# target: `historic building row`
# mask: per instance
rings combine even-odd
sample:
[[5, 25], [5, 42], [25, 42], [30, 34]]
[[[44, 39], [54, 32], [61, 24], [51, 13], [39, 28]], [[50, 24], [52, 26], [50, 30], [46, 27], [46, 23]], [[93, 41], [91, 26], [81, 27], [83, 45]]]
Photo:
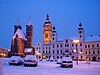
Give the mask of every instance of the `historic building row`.
[[[77, 30], [78, 31], [78, 35], [77, 39], [79, 40], [79, 44], [78, 42], [77, 47], [78, 52], [75, 51], [76, 47], [76, 44], [72, 41], [75, 39], [66, 38], [59, 41], [57, 37], [57, 35], [58, 35], [55, 27], [56, 26], [52, 27], [52, 24], [49, 19], [49, 15], [47, 13], [46, 20], [46, 21], [43, 26], [43, 43], [41, 44], [38, 43], [35, 47], [36, 52], [39, 56], [40, 57], [44, 59], [50, 59], [50, 57], [53, 57], [54, 60], [63, 59], [61, 58], [65, 55], [63, 54], [69, 53], [74, 60], [76, 60], [77, 57], [76, 57], [78, 54], [78, 59], [81, 60], [85, 60], [89, 58], [89, 60], [96, 61], [100, 61], [100, 37], [99, 35], [95, 37], [93, 36], [89, 36], [88, 39], [84, 37], [84, 28], [82, 27], [82, 23], [79, 23], [79, 26]], [[92, 48], [90, 47], [93, 46]]]

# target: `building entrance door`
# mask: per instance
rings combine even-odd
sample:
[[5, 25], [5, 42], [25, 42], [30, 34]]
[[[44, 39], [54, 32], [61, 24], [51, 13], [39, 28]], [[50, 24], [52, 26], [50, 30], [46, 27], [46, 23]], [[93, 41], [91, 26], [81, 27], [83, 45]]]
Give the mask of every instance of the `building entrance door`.
[[92, 61], [96, 61], [96, 57], [92, 57]]

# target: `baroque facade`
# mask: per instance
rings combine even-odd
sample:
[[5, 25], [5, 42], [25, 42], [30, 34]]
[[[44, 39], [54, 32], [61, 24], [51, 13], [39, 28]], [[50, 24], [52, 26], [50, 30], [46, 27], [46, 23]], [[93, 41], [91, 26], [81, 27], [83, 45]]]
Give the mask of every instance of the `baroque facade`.
[[[73, 60], [76, 60], [76, 52], [73, 51], [76, 49], [76, 44], [74, 43], [73, 42], [74, 39], [66, 38], [59, 41], [57, 38], [57, 34], [58, 36], [55, 26], [53, 28], [52, 25], [49, 19], [49, 15], [47, 13], [46, 20], [46, 21], [43, 26], [43, 44], [37, 44], [35, 47], [36, 52], [38, 52], [40, 57], [44, 59], [50, 59], [52, 56], [54, 60], [62, 59], [63, 56], [67, 53], [69, 53]], [[78, 45], [77, 43], [78, 55], [78, 59], [81, 60], [86, 60], [87, 58], [87, 56], [86, 51], [88, 50], [95, 50], [96, 49], [92, 49], [90, 48], [91, 49], [86, 49], [85, 46], [88, 42], [85, 41], [86, 40], [84, 36], [84, 28], [82, 27], [82, 23], [80, 23], [78, 29], [77, 28], [78, 34], [78, 38], [77, 38], [79, 41]], [[96, 52], [95, 56], [93, 59], [92, 56], [90, 60], [94, 60], [96, 61], [100, 61], [100, 37], [99, 35], [99, 39], [97, 42], [95, 41], [89, 42], [91, 44], [93, 43], [97, 43], [98, 42], [99, 46], [97, 49], [97, 54]], [[95, 59], [96, 56], [97, 58], [98, 56], [98, 59], [96, 58], [96, 60]], [[94, 47], [96, 48], [95, 45]]]

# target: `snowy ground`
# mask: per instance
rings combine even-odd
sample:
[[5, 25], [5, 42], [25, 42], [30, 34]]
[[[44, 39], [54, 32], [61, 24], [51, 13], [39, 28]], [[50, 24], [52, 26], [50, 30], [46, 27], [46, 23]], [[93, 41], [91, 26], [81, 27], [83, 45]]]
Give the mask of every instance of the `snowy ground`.
[[7, 62], [9, 60], [7, 59], [2, 59], [4, 60], [4, 64], [2, 69], [0, 71], [0, 75], [100, 75], [100, 62], [91, 62], [90, 67], [89, 64], [85, 64], [85, 62], [79, 62], [79, 65], [77, 66], [75, 61], [74, 63], [74, 67], [72, 68], [62, 68], [57, 64], [55, 62], [43, 61], [39, 61], [39, 65], [36, 67], [24, 67], [23, 65], [21, 66], [9, 66]]

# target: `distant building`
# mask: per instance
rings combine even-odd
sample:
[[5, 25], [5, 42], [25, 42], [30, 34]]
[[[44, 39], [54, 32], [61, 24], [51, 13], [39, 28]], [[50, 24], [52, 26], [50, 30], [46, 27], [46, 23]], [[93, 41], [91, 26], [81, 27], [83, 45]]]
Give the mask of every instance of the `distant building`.
[[11, 48], [11, 55], [19, 55], [23, 56], [27, 54], [34, 54], [35, 53], [35, 49], [32, 45], [33, 29], [33, 27], [31, 23], [31, 21], [30, 19], [28, 25], [26, 25], [26, 35], [23, 33], [21, 29], [22, 29], [21, 25], [20, 24], [19, 19], [17, 23], [14, 27], [14, 35], [12, 39]]
[[0, 48], [0, 57], [8, 57], [8, 51], [9, 53], [8, 49]]
[[[73, 43], [74, 37], [73, 39], [69, 38], [67, 38], [60, 40], [57, 39], [57, 34], [58, 36], [55, 26], [53, 28], [51, 23], [49, 17], [49, 16], [47, 13], [46, 20], [46, 21], [43, 26], [44, 30], [43, 31], [43, 44], [38, 44], [35, 46], [35, 50], [38, 52], [40, 57], [44, 59], [50, 59], [50, 57], [53, 57], [54, 60], [62, 59], [62, 58], [64, 55], [69, 53], [69, 55], [73, 58], [71, 59], [76, 60], [76, 52], [73, 51], [76, 49], [76, 45]], [[78, 29], [78, 38], [77, 38], [79, 41], [78, 45], [77, 43], [78, 53], [78, 59], [81, 60], [86, 60], [86, 55], [87, 57], [86, 51], [87, 51], [89, 50], [84, 47], [88, 42], [85, 42], [86, 38], [85, 40], [84, 33], [84, 28], [83, 28], [81, 23], [80, 22]], [[99, 40], [97, 41], [90, 41], [91, 45], [92, 43], [93, 42], [93, 43], [97, 44], [97, 42], [98, 42], [99, 46], [98, 47], [94, 46], [96, 53], [95, 51], [95, 55], [94, 59], [92, 56], [91, 59], [92, 60], [99, 61], [100, 61], [100, 56], [99, 58], [100, 54], [100, 37], [99, 35]], [[95, 57], [97, 57], [96, 60], [95, 59]], [[93, 49], [91, 51], [91, 49], [90, 47], [91, 52]]]
[[85, 59], [88, 59], [92, 61], [100, 61], [100, 36], [99, 35], [97, 36], [89, 35], [91, 36], [87, 37], [85, 42], [84, 43], [84, 47], [85, 55]]

